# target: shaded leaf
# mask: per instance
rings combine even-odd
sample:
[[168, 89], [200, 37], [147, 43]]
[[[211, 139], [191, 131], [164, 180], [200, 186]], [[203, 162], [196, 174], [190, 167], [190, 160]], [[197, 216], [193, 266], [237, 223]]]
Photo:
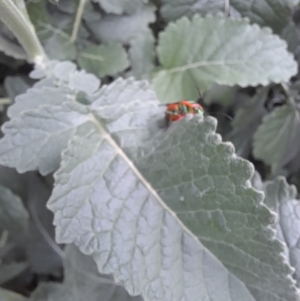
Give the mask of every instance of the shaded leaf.
[[78, 62], [81, 68], [85, 69], [88, 72], [94, 73], [96, 75], [101, 78], [108, 75], [113, 76], [129, 67], [129, 63], [125, 49], [123, 48], [121, 44], [113, 43], [107, 45], [91, 46], [82, 51], [79, 55]]
[[11, 291], [1, 288], [0, 289], [0, 297], [1, 301], [27, 301], [29, 300], [25, 297], [21, 295]]
[[285, 257], [290, 264], [295, 268], [294, 278], [296, 279], [298, 287], [300, 283], [300, 260], [299, 256], [300, 250], [300, 218], [299, 214], [300, 208], [300, 201], [296, 199], [297, 191], [296, 187], [293, 185], [289, 185], [284, 177], [278, 177], [274, 180], [265, 182], [264, 186], [265, 196], [265, 204], [277, 213], [277, 217], [275, 225], [273, 227], [276, 231], [276, 237], [283, 242], [285, 251]]
[[268, 113], [264, 105], [269, 93], [269, 87], [263, 88], [254, 95], [250, 101], [237, 110], [236, 114], [232, 123], [233, 130], [229, 135], [229, 139], [234, 143], [236, 150], [237, 154], [243, 157], [247, 158], [251, 150], [253, 136], [261, 122], [263, 117]]
[[[14, 262], [16, 263], [3, 264], [5, 263], [0, 264], [0, 285], [1, 285], [10, 280], [14, 278], [23, 272], [28, 268], [28, 263], [24, 262], [19, 262], [21, 263]], [[4, 300], [0, 298], [1, 301]], [[0, 295], [1, 297], [1, 292]]]
[[5, 135], [0, 141], [0, 161], [3, 165], [16, 168], [20, 173], [32, 170], [38, 169], [41, 174], [45, 175], [57, 169], [60, 163], [61, 152], [65, 147], [69, 138], [72, 134], [77, 126], [88, 120], [88, 109], [81, 105], [69, 102], [65, 103], [60, 106], [43, 106], [36, 110], [27, 111], [22, 114], [21, 118], [15, 118], [7, 122], [3, 125], [2, 130]]
[[7, 76], [4, 81], [4, 85], [5, 89], [8, 94], [9, 98], [13, 101], [16, 99], [14, 98], [20, 94], [24, 93], [29, 89], [30, 85], [26, 82], [22, 76]]
[[5, 187], [0, 185], [0, 228], [5, 229], [12, 232], [16, 232], [22, 230], [27, 227], [28, 223], [28, 214], [26, 210], [23, 205], [22, 200], [16, 195], [12, 193], [9, 189]]
[[98, 2], [105, 11], [107, 13], [118, 14], [122, 14], [126, 13], [127, 14], [131, 14], [143, 7], [144, 4], [148, 3], [148, 0], [98, 0], [93, 0], [94, 2]]
[[155, 7], [152, 5], [146, 5], [141, 9], [130, 15], [117, 16], [115, 15], [106, 15], [99, 21], [93, 21], [87, 22], [87, 26], [98, 39], [103, 42], [116, 42], [127, 43], [140, 31], [147, 28], [148, 24], [155, 21]]
[[237, 87], [231, 87], [214, 84], [211, 89], [206, 92], [203, 96], [203, 100], [205, 104], [209, 104], [218, 103], [225, 106], [228, 106], [234, 102], [235, 96], [237, 91]]
[[219, 16], [202, 18], [197, 14], [190, 21], [185, 17], [171, 24], [160, 35], [157, 51], [159, 59], [164, 69], [158, 72], [153, 79], [153, 86], [162, 102], [173, 102], [179, 99], [197, 99], [197, 91], [194, 86], [198, 86], [203, 93], [210, 88], [213, 83], [231, 86], [235, 85], [246, 86], [267, 85], [271, 82], [277, 83], [289, 80], [297, 71], [297, 65], [292, 56], [286, 50], [286, 43], [273, 34], [267, 29], [261, 29], [255, 25], [249, 25], [246, 19], [238, 20], [225, 19]]
[[300, 150], [300, 143], [298, 143], [298, 138], [300, 134], [300, 117], [298, 109], [288, 105], [283, 105], [283, 106], [276, 108], [262, 119], [262, 123], [254, 135], [253, 140], [253, 153], [256, 158], [263, 160], [266, 164], [271, 165], [272, 171], [275, 174], [295, 157]]
[[134, 38], [130, 40], [130, 48], [129, 52], [131, 63], [131, 73], [135, 78], [140, 79], [146, 79], [150, 78], [151, 72], [153, 71], [154, 67], [155, 54], [154, 47], [155, 39], [152, 32], [149, 27], [136, 34]]
[[98, 119], [79, 127], [63, 155], [61, 167], [55, 174], [55, 187], [47, 206], [55, 213], [56, 238], [59, 243], [75, 243], [84, 254], [92, 255], [101, 273], [113, 273], [116, 280], [123, 282], [129, 293], [135, 295], [141, 294], [147, 300], [252, 300], [270, 300], [270, 296], [279, 300], [300, 300], [291, 278], [291, 269], [284, 263], [280, 254], [282, 247], [278, 242], [273, 240], [273, 232], [268, 228], [274, 219], [271, 213], [262, 203], [263, 195], [252, 189], [249, 180], [253, 173], [253, 167], [246, 161], [236, 157], [232, 144], [221, 142], [220, 136], [215, 134], [216, 122], [211, 116], [201, 122], [201, 118], [184, 119], [171, 126], [167, 132], [158, 130], [157, 124], [164, 116], [163, 111], [145, 83], [119, 80], [102, 88], [102, 95], [91, 105]]
[[[256, 23], [262, 26], [267, 26], [272, 28], [276, 33], [280, 33], [290, 20], [293, 7], [300, 1], [296, 0], [279, 1], [277, 0], [255, 0], [251, 1], [245, 0], [230, 0], [230, 17], [236, 17], [241, 16], [249, 18], [252, 23]], [[203, 0], [162, 0], [163, 4], [161, 11], [163, 17], [168, 21], [172, 21], [184, 16], [192, 17], [194, 14], [199, 13], [203, 15], [210, 13], [215, 13], [219, 11], [224, 11], [224, 0], [209, 0], [211, 1]]]

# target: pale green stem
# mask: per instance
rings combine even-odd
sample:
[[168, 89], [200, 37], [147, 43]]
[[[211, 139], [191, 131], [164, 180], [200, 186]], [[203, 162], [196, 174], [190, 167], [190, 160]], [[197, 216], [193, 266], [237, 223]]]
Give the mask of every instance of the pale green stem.
[[40, 64], [48, 59], [40, 42], [36, 34], [35, 30], [33, 26], [29, 20], [20, 10], [12, 0], [0, 0], [0, 20], [8, 27], [18, 40], [24, 49], [27, 54], [29, 61], [38, 64]]
[[81, 23], [82, 15], [84, 11], [84, 10], [87, 0], [80, 0], [76, 14], [76, 16], [73, 27], [72, 33], [70, 38], [70, 42], [73, 43], [76, 41], [79, 29]]

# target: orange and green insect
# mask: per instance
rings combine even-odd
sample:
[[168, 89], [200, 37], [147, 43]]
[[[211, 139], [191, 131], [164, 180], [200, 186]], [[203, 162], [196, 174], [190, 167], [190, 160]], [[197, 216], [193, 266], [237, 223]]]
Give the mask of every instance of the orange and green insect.
[[195, 115], [203, 115], [204, 111], [203, 107], [198, 103], [196, 101], [190, 100], [180, 100], [179, 102], [167, 104], [166, 106], [165, 117], [168, 126], [171, 122], [173, 122], [179, 120], [188, 114]]

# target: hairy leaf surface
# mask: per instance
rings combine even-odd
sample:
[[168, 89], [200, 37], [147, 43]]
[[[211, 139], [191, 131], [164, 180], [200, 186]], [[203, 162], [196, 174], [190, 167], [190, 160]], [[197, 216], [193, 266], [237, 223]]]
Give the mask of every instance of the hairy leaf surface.
[[272, 171], [274, 173], [278, 172], [283, 167], [291, 161], [297, 155], [300, 150], [300, 145], [298, 138], [300, 134], [300, 117], [299, 110], [289, 105], [285, 105], [275, 109], [263, 118], [262, 123], [254, 135], [253, 139], [254, 148], [253, 152], [255, 157], [262, 160], [267, 164], [271, 165]]
[[77, 127], [88, 120], [88, 109], [78, 104], [69, 102], [59, 106], [43, 106], [36, 110], [27, 111], [22, 114], [20, 118], [15, 118], [7, 122], [3, 125], [2, 130], [5, 136], [0, 140], [0, 161], [3, 165], [16, 168], [21, 173], [31, 170], [38, 169], [44, 175], [54, 171], [58, 168], [60, 161], [60, 156], [61, 152], [67, 144], [69, 138]]
[[130, 294], [136, 295], [141, 294], [145, 300], [246, 300], [270, 300], [270, 296], [276, 300], [299, 300], [290, 277], [291, 271], [280, 255], [282, 248], [278, 242], [273, 240], [273, 233], [268, 227], [274, 217], [262, 203], [263, 196], [251, 188], [250, 180], [254, 168], [246, 161], [236, 157], [232, 145], [223, 143], [215, 132], [216, 124], [215, 119], [208, 117], [203, 121], [199, 118], [185, 119], [171, 126], [167, 132], [157, 129], [164, 114], [155, 97], [143, 82], [119, 80], [112, 84], [103, 87], [98, 99], [91, 105], [96, 119], [79, 127], [63, 155], [61, 167], [55, 175], [55, 188], [47, 206], [55, 213], [56, 238], [59, 243], [75, 243], [83, 253], [92, 255], [101, 273], [113, 273], [116, 280], [122, 280]]
[[285, 251], [285, 257], [295, 269], [294, 277], [296, 278], [298, 288], [300, 283], [300, 260], [299, 256], [300, 250], [300, 218], [299, 214], [300, 208], [300, 201], [296, 198], [297, 194], [297, 190], [295, 186], [289, 185], [284, 177], [279, 177], [272, 181], [268, 181], [264, 183], [265, 199], [265, 204], [277, 213], [276, 225], [272, 226], [276, 229], [276, 235], [278, 239], [284, 243]]
[[163, 69], [157, 73], [153, 80], [153, 86], [161, 102], [173, 102], [179, 99], [197, 99], [197, 91], [194, 86], [199, 86], [202, 93], [210, 88], [213, 83], [221, 84], [230, 86], [235, 85], [246, 86], [267, 85], [271, 82], [278, 83], [288, 81], [297, 71], [297, 65], [291, 54], [286, 51], [286, 43], [267, 29], [262, 29], [255, 25], [250, 25], [246, 19], [237, 20], [225, 19], [219, 16], [202, 18], [197, 14], [190, 20], [184, 17], [168, 26], [160, 35], [157, 51]]

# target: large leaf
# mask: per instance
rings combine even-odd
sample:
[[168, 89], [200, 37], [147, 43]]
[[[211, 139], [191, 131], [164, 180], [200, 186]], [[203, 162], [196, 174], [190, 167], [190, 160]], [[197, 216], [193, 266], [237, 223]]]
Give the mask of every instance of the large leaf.
[[220, 137], [215, 133], [216, 121], [210, 117], [201, 122], [201, 118], [185, 119], [173, 125], [166, 131], [158, 130], [158, 124], [163, 118], [163, 111], [154, 96], [144, 83], [119, 80], [104, 88], [92, 106], [97, 119], [78, 128], [63, 155], [61, 167], [55, 175], [55, 188], [47, 206], [55, 213], [56, 238], [59, 243], [75, 243], [83, 253], [92, 255], [101, 273], [113, 273], [116, 280], [121, 280], [131, 295], [141, 294], [145, 300], [250, 300], [300, 300], [290, 278], [291, 270], [283, 261], [281, 255], [282, 247], [273, 237], [273, 232], [268, 228], [273, 219], [271, 213], [262, 203], [263, 196], [252, 188], [249, 180], [254, 168], [246, 161], [236, 157], [232, 145], [222, 143]]
[[153, 86], [161, 102], [171, 102], [182, 98], [197, 99], [196, 85], [203, 92], [209, 89], [214, 82], [225, 85], [255, 86], [259, 84], [268, 85], [271, 81], [276, 83], [287, 81], [297, 72], [297, 65], [292, 56], [286, 51], [286, 43], [266, 29], [261, 29], [255, 25], [250, 25], [246, 19], [238, 20], [225, 19], [219, 16], [202, 18], [196, 14], [191, 21], [184, 17], [168, 26], [160, 35], [158, 47], [158, 56], [163, 68], [153, 79]]
[[59, 167], [61, 152], [67, 144], [68, 139], [72, 134], [77, 126], [88, 120], [88, 108], [76, 103], [67, 102], [60, 106], [43, 106], [36, 110], [26, 111], [18, 118], [13, 119], [3, 125], [2, 130], [5, 135], [0, 142], [0, 161], [3, 165], [16, 168], [21, 173], [31, 170], [38, 169], [44, 175], [54, 171]]
[[299, 256], [300, 250], [300, 219], [299, 215], [300, 205], [300, 201], [296, 199], [297, 191], [296, 187], [292, 185], [289, 185], [284, 177], [279, 177], [272, 181], [265, 182], [264, 186], [265, 196], [266, 194], [265, 201], [266, 205], [268, 206], [278, 214], [275, 226], [277, 238], [284, 243], [285, 251], [285, 257], [295, 269], [294, 277], [296, 277], [298, 288], [300, 284], [300, 260]]
[[87, 20], [87, 25], [92, 32], [100, 41], [107, 42], [116, 42], [127, 43], [140, 31], [147, 28], [148, 24], [155, 21], [155, 7], [151, 5], [145, 5], [143, 8], [130, 15], [125, 15], [121, 16], [109, 14], [104, 16], [100, 21], [91, 21]]
[[9, 189], [5, 187], [0, 185], [0, 229], [5, 229], [9, 231], [16, 232], [22, 230], [28, 226], [28, 214], [26, 210], [23, 205], [22, 200], [16, 195], [12, 193]]
[[[248, 17], [253, 23], [257, 23], [262, 26], [267, 26], [272, 28], [276, 32], [280, 33], [285, 26], [287, 25], [291, 18], [293, 6], [300, 2], [297, 0], [255, 0], [251, 1], [245, 0], [230, 0], [230, 16], [236, 16], [240, 15], [244, 17]], [[168, 21], [175, 20], [183, 16], [191, 17], [193, 14], [199, 13], [203, 15], [207, 13], [212, 13], [220, 11], [224, 11], [225, 7], [224, 0], [209, 0], [211, 1], [203, 0], [162, 0], [163, 4], [161, 11], [163, 17]]]
[[285, 105], [274, 109], [270, 114], [269, 114], [264, 117], [262, 123], [258, 128], [253, 138], [254, 149], [253, 152], [255, 157], [262, 160], [267, 164], [271, 165], [272, 171], [275, 174], [283, 167], [293, 160], [300, 150], [300, 144], [298, 138], [300, 134], [300, 113], [297, 108], [289, 105]]
[[79, 55], [78, 61], [81, 68], [85, 69], [88, 72], [94, 73], [96, 75], [101, 78], [108, 75], [113, 76], [129, 67], [129, 63], [125, 49], [120, 44], [116, 43], [112, 43], [107, 45], [91, 46], [82, 51]]

